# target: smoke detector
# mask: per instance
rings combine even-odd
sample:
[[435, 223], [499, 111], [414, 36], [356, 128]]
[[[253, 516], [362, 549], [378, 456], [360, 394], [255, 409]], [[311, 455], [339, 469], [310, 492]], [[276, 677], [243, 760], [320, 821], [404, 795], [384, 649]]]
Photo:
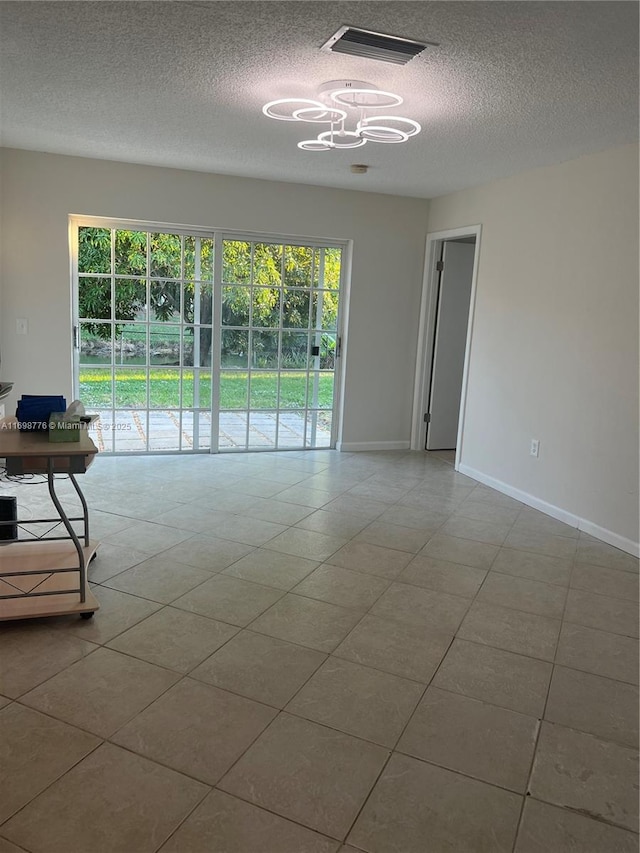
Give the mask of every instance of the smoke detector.
[[420, 42], [395, 36], [362, 29], [355, 28], [344, 25], [322, 45], [321, 50], [325, 52], [339, 53], [396, 64], [404, 65], [421, 52], [429, 45], [436, 46], [436, 42]]

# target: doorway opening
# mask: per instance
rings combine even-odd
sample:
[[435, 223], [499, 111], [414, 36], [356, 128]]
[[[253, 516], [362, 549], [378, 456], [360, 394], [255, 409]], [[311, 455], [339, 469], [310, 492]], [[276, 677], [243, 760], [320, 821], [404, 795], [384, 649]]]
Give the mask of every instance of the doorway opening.
[[416, 369], [411, 444], [412, 449], [455, 453], [455, 468], [459, 466], [462, 450], [467, 382], [472, 333], [481, 226], [470, 226], [465, 228], [433, 233], [428, 236], [422, 298], [417, 362]]

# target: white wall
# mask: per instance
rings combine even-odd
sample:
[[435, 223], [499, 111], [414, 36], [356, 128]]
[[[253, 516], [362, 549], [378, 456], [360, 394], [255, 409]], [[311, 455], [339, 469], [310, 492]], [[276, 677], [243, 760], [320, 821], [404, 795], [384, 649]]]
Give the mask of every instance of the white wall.
[[[620, 147], [430, 201], [429, 232], [482, 223], [482, 233], [465, 428], [461, 465], [563, 510], [584, 521], [583, 529], [631, 551], [638, 537], [638, 146]], [[529, 457], [530, 439], [540, 439], [540, 459]]]
[[[412, 387], [428, 202], [423, 200], [263, 181], [6, 149], [2, 153], [2, 270], [2, 376], [16, 382], [15, 393], [71, 393], [71, 336], [68, 214], [90, 215], [315, 237], [353, 240], [352, 288], [348, 340], [343, 443], [409, 441]], [[28, 318], [29, 335], [16, 336], [16, 318]]]

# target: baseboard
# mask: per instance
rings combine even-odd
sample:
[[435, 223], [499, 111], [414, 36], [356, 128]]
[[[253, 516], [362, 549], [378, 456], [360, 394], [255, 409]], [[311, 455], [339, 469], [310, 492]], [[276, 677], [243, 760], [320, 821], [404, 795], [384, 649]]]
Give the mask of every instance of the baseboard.
[[384, 441], [380, 442], [356, 442], [352, 443], [338, 442], [336, 446], [337, 450], [342, 451], [364, 451], [399, 450], [408, 450], [410, 446], [410, 441]]
[[636, 557], [640, 556], [640, 544], [587, 520], [490, 476], [467, 465], [461, 464], [458, 469], [460, 473], [464, 474], [493, 489], [507, 495], [560, 521]]

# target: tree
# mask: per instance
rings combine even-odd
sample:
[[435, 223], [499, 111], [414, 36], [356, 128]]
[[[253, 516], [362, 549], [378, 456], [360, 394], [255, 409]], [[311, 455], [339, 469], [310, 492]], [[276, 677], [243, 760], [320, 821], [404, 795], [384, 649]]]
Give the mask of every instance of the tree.
[[[111, 338], [111, 324], [98, 322], [106, 319], [115, 324], [117, 335], [126, 323], [147, 317], [160, 323], [185, 322], [193, 335], [193, 324], [199, 321], [200, 366], [210, 365], [214, 240], [171, 234], [89, 227], [80, 227], [78, 252], [79, 288], [79, 311], [88, 332], [104, 339]], [[223, 290], [222, 295], [223, 355], [246, 356], [249, 325], [267, 330], [279, 327], [281, 306], [287, 329], [282, 336], [282, 360], [300, 361], [304, 336], [293, 330], [336, 329], [341, 250], [227, 240], [223, 244]], [[269, 348], [269, 337], [267, 333], [255, 337], [254, 348], [259, 358], [259, 341]], [[112, 270], [115, 276], [112, 300]], [[147, 278], [151, 284], [147, 295]], [[317, 291], [320, 284], [327, 290]]]

